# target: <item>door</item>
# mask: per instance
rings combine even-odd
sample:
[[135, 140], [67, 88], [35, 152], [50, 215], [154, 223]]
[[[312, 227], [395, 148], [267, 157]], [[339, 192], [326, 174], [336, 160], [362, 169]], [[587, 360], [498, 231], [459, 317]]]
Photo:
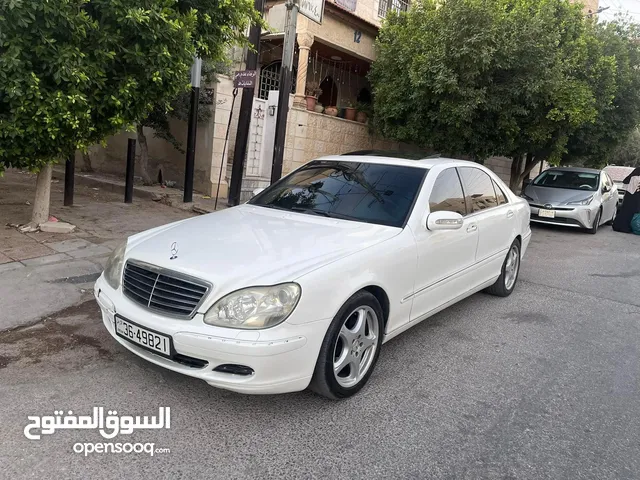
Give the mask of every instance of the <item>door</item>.
[[603, 212], [601, 223], [611, 220], [617, 207], [617, 194], [615, 196], [614, 185], [607, 173], [603, 172], [601, 176], [601, 185]]
[[411, 321], [420, 320], [439, 307], [468, 291], [468, 286], [465, 281], [465, 276], [474, 263], [478, 241], [478, 226], [475, 219], [468, 216], [460, 178], [455, 168], [449, 168], [439, 174], [429, 195], [429, 212], [446, 211], [454, 211], [464, 216], [464, 224], [460, 229], [454, 230], [428, 231], [425, 224], [420, 225], [414, 233], [416, 240], [418, 255], [418, 261], [411, 314]]
[[478, 246], [476, 257], [476, 267], [470, 275], [470, 281], [474, 283], [481, 283], [498, 276], [510, 245], [515, 237], [516, 223], [515, 211], [512, 205], [508, 203], [506, 195], [487, 173], [476, 167], [462, 167], [458, 169], [462, 182], [468, 209], [471, 213], [470, 218], [474, 219], [478, 226], [479, 231]]

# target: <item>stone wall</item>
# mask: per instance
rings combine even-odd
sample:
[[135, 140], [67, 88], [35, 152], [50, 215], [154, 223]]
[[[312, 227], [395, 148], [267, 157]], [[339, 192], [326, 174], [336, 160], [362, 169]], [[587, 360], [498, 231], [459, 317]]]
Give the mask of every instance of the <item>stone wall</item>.
[[301, 109], [295, 107], [290, 110], [287, 127], [283, 166], [283, 174], [286, 174], [311, 160], [322, 156], [339, 154], [366, 149], [395, 150], [415, 150], [415, 148], [395, 142], [378, 138], [370, 135], [368, 125]]

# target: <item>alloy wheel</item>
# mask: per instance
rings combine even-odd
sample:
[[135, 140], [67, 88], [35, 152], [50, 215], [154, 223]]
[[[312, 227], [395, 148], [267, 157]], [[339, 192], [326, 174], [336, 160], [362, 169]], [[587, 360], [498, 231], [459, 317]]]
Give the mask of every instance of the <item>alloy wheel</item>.
[[370, 368], [375, 357], [378, 342], [379, 328], [378, 318], [374, 310], [368, 306], [360, 306], [347, 316], [340, 330], [333, 349], [333, 369], [335, 378], [339, 385], [345, 388], [353, 387], [364, 377]]
[[510, 250], [508, 254], [505, 266], [504, 276], [505, 288], [510, 291], [514, 286], [517, 278], [519, 267], [520, 260], [519, 251], [516, 245], [513, 245]]

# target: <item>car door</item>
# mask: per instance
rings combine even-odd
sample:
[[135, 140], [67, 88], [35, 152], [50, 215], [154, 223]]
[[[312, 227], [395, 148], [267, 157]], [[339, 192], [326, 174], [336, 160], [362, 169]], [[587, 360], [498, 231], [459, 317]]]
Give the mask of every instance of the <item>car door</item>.
[[439, 173], [428, 196], [429, 200], [429, 212], [450, 211], [460, 213], [464, 218], [463, 226], [456, 230], [429, 231], [426, 227], [426, 222], [422, 222], [414, 231], [418, 255], [418, 261], [410, 320], [420, 320], [446, 303], [460, 296], [469, 289], [464, 277], [475, 261], [478, 238], [478, 227], [475, 219], [467, 216], [466, 204], [461, 182], [456, 169], [452, 167]]
[[601, 221], [603, 222], [611, 220], [613, 218], [614, 212], [617, 207], [617, 197], [616, 190], [612, 181], [606, 172], [601, 173], [601, 182], [600, 186], [602, 197], [603, 213]]
[[469, 274], [469, 281], [474, 284], [483, 283], [499, 275], [504, 259], [514, 237], [514, 232], [516, 228], [516, 220], [514, 208], [508, 201], [506, 196], [492, 179], [489, 174], [476, 167], [460, 167], [459, 171], [462, 182], [470, 218], [474, 219], [478, 226], [479, 234], [475, 266]]

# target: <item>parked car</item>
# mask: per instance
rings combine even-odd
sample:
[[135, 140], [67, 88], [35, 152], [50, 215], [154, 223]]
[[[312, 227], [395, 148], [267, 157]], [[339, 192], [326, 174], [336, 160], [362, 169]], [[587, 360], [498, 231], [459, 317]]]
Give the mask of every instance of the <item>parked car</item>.
[[525, 186], [522, 195], [528, 202], [531, 208], [531, 221], [533, 222], [587, 229], [590, 233], [595, 234], [601, 224], [608, 222], [612, 223], [617, 213], [618, 195], [618, 189], [606, 173], [596, 169], [564, 167], [566, 168], [552, 168], [543, 172]]
[[619, 166], [611, 165], [604, 168], [604, 172], [606, 173], [616, 186], [618, 190], [618, 208], [622, 205], [626, 191], [624, 187], [623, 181], [634, 169], [633, 167]]
[[157, 365], [206, 381], [210, 385], [244, 393], [282, 393], [310, 388], [330, 398], [346, 398], [361, 389], [372, 373], [383, 343], [446, 307], [480, 290], [506, 297], [515, 289], [522, 257], [530, 241], [529, 207], [492, 172], [476, 163], [441, 158], [417, 160], [370, 155], [330, 156], [304, 165], [242, 205], [208, 215], [187, 219], [134, 235], [115, 250], [94, 288], [105, 327], [118, 342], [135, 354]]

